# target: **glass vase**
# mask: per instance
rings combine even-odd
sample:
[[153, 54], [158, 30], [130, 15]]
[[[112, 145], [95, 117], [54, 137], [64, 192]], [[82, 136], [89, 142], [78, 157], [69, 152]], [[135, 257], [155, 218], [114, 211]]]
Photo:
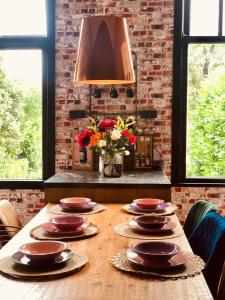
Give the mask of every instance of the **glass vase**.
[[113, 157], [107, 156], [102, 157], [101, 155], [99, 158], [99, 169], [100, 173], [104, 175], [104, 177], [121, 177], [122, 171], [122, 158], [123, 158], [121, 154], [115, 154]]

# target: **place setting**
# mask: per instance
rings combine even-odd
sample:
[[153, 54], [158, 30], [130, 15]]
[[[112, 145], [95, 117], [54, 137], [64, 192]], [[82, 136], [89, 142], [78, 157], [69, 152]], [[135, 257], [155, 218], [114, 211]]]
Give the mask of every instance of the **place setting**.
[[47, 279], [53, 279], [66, 276], [74, 273], [78, 271], [88, 262], [88, 258], [85, 254], [78, 252], [79, 251], [74, 252], [68, 248], [66, 243], [58, 241], [40, 241], [38, 242], [31, 242], [21, 245], [18, 250], [10, 256], [5, 257], [0, 260], [0, 273], [3, 275], [19, 279], [25, 279], [23, 278], [34, 280], [38, 279], [42, 280]]
[[71, 214], [82, 214], [86, 215], [98, 213], [105, 210], [106, 208], [105, 206], [99, 203], [93, 202], [90, 198], [80, 197], [69, 197], [71, 198], [66, 198], [60, 199], [59, 204], [56, 205], [49, 209], [51, 213], [66, 215]]
[[124, 205], [122, 208], [127, 212], [132, 214], [139, 215], [145, 214], [158, 215], [162, 216], [174, 214], [177, 209], [177, 205], [173, 205], [169, 202], [165, 202], [165, 201], [161, 199], [149, 198], [142, 198], [138, 199], [134, 199], [132, 203]]
[[97, 234], [98, 232], [98, 227], [93, 224], [88, 222], [88, 221], [84, 216], [80, 215], [60, 215], [49, 219], [49, 221], [38, 226], [33, 228], [30, 232], [30, 237], [40, 240], [74, 240], [79, 239], [88, 238]]
[[194, 276], [200, 273], [204, 269], [205, 265], [204, 261], [200, 257], [189, 252], [185, 252], [177, 245], [173, 243], [166, 242], [160, 241], [151, 241], [147, 242], [144, 242], [132, 244], [130, 248], [126, 250], [120, 251], [117, 255], [112, 257], [111, 261], [113, 265], [120, 270], [132, 273], [155, 276], [165, 278], [186, 278], [190, 276]]
[[135, 217], [131, 220], [126, 223], [119, 224], [113, 227], [114, 232], [119, 235], [126, 237], [140, 239], [161, 239], [168, 238], [166, 239], [177, 237], [184, 233], [182, 227], [176, 222], [174, 218], [167, 216], [163, 216], [151, 215], [148, 214], [144, 215], [140, 215]]

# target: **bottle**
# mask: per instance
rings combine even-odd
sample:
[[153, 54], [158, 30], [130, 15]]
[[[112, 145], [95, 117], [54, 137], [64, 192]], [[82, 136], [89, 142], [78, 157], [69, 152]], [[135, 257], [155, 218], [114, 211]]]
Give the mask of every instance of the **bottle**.
[[87, 163], [87, 151], [86, 147], [80, 147], [79, 157], [80, 159], [80, 163], [84, 164]]
[[146, 167], [150, 167], [150, 163], [151, 161], [149, 151], [145, 159], [145, 161]]
[[139, 155], [140, 154], [136, 153], [135, 158], [135, 167], [138, 168], [140, 167], [140, 162]]
[[142, 168], [145, 167], [145, 157], [144, 153], [142, 153], [141, 158], [141, 166]]

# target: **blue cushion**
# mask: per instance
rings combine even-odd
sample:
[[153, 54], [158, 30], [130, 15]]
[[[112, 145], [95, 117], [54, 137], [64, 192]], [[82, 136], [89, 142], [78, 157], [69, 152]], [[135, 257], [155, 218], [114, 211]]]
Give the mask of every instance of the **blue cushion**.
[[189, 239], [190, 244], [194, 253], [200, 256], [206, 263], [206, 267], [203, 271], [204, 276], [211, 291], [214, 297], [216, 296], [223, 265], [225, 258], [225, 218], [221, 216], [215, 212], [209, 212], [202, 220], [196, 228], [191, 235]]
[[204, 200], [198, 200], [192, 207], [185, 221], [184, 227], [183, 228], [187, 238], [189, 238], [191, 234], [196, 227], [207, 213], [211, 211], [216, 211], [216, 209], [215, 205], [211, 203]]

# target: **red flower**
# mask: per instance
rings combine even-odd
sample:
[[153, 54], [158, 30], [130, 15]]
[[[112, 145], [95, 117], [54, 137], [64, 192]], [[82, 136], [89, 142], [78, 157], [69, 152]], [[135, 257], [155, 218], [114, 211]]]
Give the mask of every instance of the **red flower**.
[[128, 137], [132, 134], [127, 130], [124, 130], [120, 133], [123, 135], [127, 137]]
[[128, 137], [130, 144], [132, 144], [133, 145], [136, 141], [136, 137], [132, 134], [131, 134], [129, 130], [124, 130], [120, 133], [123, 135], [127, 137]]
[[83, 147], [88, 146], [88, 145], [90, 142], [90, 138], [93, 134], [93, 131], [88, 129], [85, 129], [85, 130], [79, 133], [77, 137], [77, 140], [80, 146]]
[[100, 121], [98, 126], [100, 127], [98, 128], [108, 129], [112, 129], [116, 123], [116, 120], [110, 119], [105, 119]]
[[129, 139], [130, 144], [132, 144], [133, 145], [136, 141], [136, 137], [134, 135], [130, 134]]

